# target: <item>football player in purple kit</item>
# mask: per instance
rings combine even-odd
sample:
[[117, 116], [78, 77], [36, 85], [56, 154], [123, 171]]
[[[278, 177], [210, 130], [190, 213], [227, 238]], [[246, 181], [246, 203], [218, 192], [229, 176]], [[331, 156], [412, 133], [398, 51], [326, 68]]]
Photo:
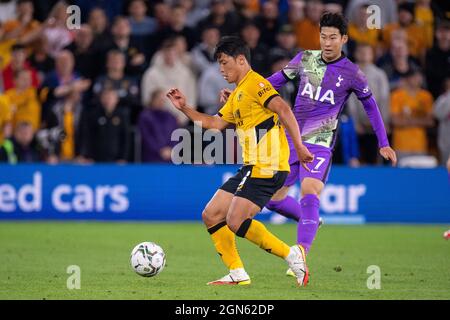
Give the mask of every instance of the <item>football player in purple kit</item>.
[[[308, 253], [319, 226], [319, 198], [329, 175], [339, 117], [347, 100], [351, 93], [355, 93], [357, 97], [362, 103], [378, 139], [379, 151], [383, 158], [390, 161], [396, 166], [397, 158], [395, 152], [390, 146], [380, 112], [362, 71], [343, 54], [342, 47], [348, 41], [347, 30], [347, 20], [340, 14], [326, 12], [322, 16], [320, 22], [320, 38], [321, 50], [310, 50], [300, 51], [285, 67], [268, 78], [272, 85], [277, 90], [290, 81], [299, 79], [299, 87], [293, 110], [301, 131], [304, 144], [314, 156], [314, 161], [308, 165], [308, 170], [301, 165], [293, 149], [289, 135], [287, 136], [291, 149], [289, 162], [291, 171], [284, 185], [272, 198], [266, 207], [280, 214], [298, 221], [297, 234], [297, 242]], [[288, 194], [289, 187], [293, 185], [298, 179], [301, 183], [301, 198], [300, 203]], [[227, 90], [222, 90], [222, 100], [226, 100], [228, 95]], [[287, 274], [292, 275], [289, 269]]]

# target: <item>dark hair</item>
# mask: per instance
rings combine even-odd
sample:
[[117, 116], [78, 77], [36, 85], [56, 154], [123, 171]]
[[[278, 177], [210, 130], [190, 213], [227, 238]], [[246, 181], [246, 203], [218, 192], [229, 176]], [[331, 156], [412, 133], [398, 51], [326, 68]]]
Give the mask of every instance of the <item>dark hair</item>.
[[236, 36], [223, 36], [217, 45], [215, 50], [214, 55], [216, 61], [222, 53], [235, 58], [240, 55], [244, 55], [244, 56], [250, 64], [250, 51], [248, 47], [244, 41], [240, 38]]
[[414, 15], [415, 5], [412, 3], [402, 3], [398, 5], [398, 12], [403, 11], [405, 11], [409, 12], [413, 17]]
[[13, 45], [11, 49], [11, 52], [22, 50], [24, 50], [27, 48], [24, 45], [17, 43]]
[[176, 37], [178, 36], [172, 35], [165, 39], [159, 48], [159, 50], [165, 50], [173, 48], [176, 44]]
[[342, 15], [343, 14], [326, 12], [321, 16], [320, 21], [320, 29], [322, 29], [322, 27], [333, 27], [338, 29], [341, 35], [347, 35], [348, 26], [348, 22], [347, 19]]
[[33, 5], [33, 1], [31, 0], [18, 0], [16, 3], [17, 7], [18, 6], [24, 3], [32, 3]]

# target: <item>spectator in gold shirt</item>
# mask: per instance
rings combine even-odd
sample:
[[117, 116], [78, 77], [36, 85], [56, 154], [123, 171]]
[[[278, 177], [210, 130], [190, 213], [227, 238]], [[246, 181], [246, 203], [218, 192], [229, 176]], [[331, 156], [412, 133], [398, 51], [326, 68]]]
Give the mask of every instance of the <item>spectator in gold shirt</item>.
[[423, 155], [428, 153], [428, 142], [426, 128], [433, 126], [433, 98], [430, 92], [421, 88], [423, 76], [419, 70], [412, 68], [404, 75], [402, 80], [403, 86], [393, 91], [391, 97], [391, 111], [393, 142], [393, 146], [398, 153], [400, 158], [406, 156], [417, 154]]
[[297, 44], [301, 49], [306, 50], [320, 50], [320, 31], [319, 24], [320, 18], [323, 12], [324, 7], [322, 1], [318, 0], [312, 0], [307, 3], [306, 8], [306, 17], [300, 21], [296, 22], [294, 26], [297, 38]]
[[386, 25], [383, 31], [383, 42], [386, 49], [390, 48], [392, 41], [392, 35], [395, 31], [400, 30], [404, 30], [406, 33], [406, 37], [409, 50], [410, 54], [414, 57], [422, 61], [423, 61], [426, 49], [428, 48], [427, 44], [426, 35], [425, 29], [420, 25], [415, 22], [414, 13], [414, 4], [408, 3], [404, 3], [399, 5], [398, 9], [399, 17], [398, 23], [393, 23]]
[[0, 95], [0, 145], [2, 144], [4, 139], [9, 137], [11, 134], [12, 128], [11, 124], [12, 116], [12, 112], [10, 104], [8, 98], [4, 95]]
[[375, 28], [371, 29], [368, 28], [367, 23], [369, 16], [367, 9], [370, 6], [367, 4], [362, 4], [358, 9], [358, 14], [354, 15], [354, 19], [349, 23], [349, 27], [348, 31], [349, 39], [357, 43], [364, 43], [370, 45], [374, 51], [376, 58], [380, 57], [382, 53], [380, 46], [380, 30]]
[[37, 90], [32, 85], [31, 72], [27, 70], [20, 70], [15, 76], [14, 80], [15, 84], [15, 88], [10, 89], [5, 92], [5, 96], [7, 97], [12, 108], [12, 116], [13, 126], [20, 122], [30, 122], [34, 131], [38, 130], [40, 128], [41, 112], [41, 106], [37, 94]]

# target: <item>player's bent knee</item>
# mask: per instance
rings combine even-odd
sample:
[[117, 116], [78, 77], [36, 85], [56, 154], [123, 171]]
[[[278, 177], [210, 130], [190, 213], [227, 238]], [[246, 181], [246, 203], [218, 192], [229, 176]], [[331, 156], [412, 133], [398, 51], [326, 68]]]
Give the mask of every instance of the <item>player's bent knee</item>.
[[318, 196], [319, 196], [322, 191], [324, 187], [324, 185], [322, 181], [314, 179], [306, 179], [302, 182], [301, 187], [301, 194], [303, 195], [312, 194]]
[[226, 218], [226, 222], [229, 228], [233, 233], [237, 233], [242, 223], [243, 222], [241, 218], [234, 214], [228, 214]]
[[210, 209], [210, 208], [207, 207], [203, 210], [202, 215], [202, 219], [204, 223], [207, 227], [211, 227], [220, 222], [223, 221], [223, 217], [215, 210]]

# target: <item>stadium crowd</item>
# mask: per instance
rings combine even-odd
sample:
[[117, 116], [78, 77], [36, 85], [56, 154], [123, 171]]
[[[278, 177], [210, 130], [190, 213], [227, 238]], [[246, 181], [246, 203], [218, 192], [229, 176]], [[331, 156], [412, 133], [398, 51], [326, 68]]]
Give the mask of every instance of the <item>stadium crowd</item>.
[[[344, 53], [357, 63], [365, 74], [379, 106], [389, 133], [391, 144], [405, 164], [412, 159], [419, 164], [445, 163], [450, 156], [450, 14], [446, 1], [356, 0], [174, 0], [170, 1], [120, 0], [84, 0], [62, 1], [18, 0], [0, 2], [0, 161], [13, 164], [18, 162], [77, 163], [110, 162], [169, 162], [174, 142], [169, 138], [176, 128], [193, 126], [184, 115], [170, 106], [165, 94], [169, 88], [178, 87], [186, 94], [189, 104], [214, 115], [220, 107], [219, 92], [221, 88], [231, 88], [221, 75], [213, 56], [215, 46], [222, 35], [239, 34], [251, 48], [252, 68], [265, 77], [282, 68], [302, 49], [320, 49], [318, 20], [324, 11], [343, 12], [349, 21], [349, 40]], [[364, 110], [356, 98], [352, 96], [341, 118], [335, 162], [354, 166], [384, 163], [378, 153], [377, 141]], [[367, 27], [369, 2], [381, 8], [381, 29]], [[71, 18], [70, 4], [81, 8], [81, 26], [75, 29], [68, 28], [67, 23]], [[297, 90], [293, 82], [279, 92], [288, 102], [293, 103]]]

